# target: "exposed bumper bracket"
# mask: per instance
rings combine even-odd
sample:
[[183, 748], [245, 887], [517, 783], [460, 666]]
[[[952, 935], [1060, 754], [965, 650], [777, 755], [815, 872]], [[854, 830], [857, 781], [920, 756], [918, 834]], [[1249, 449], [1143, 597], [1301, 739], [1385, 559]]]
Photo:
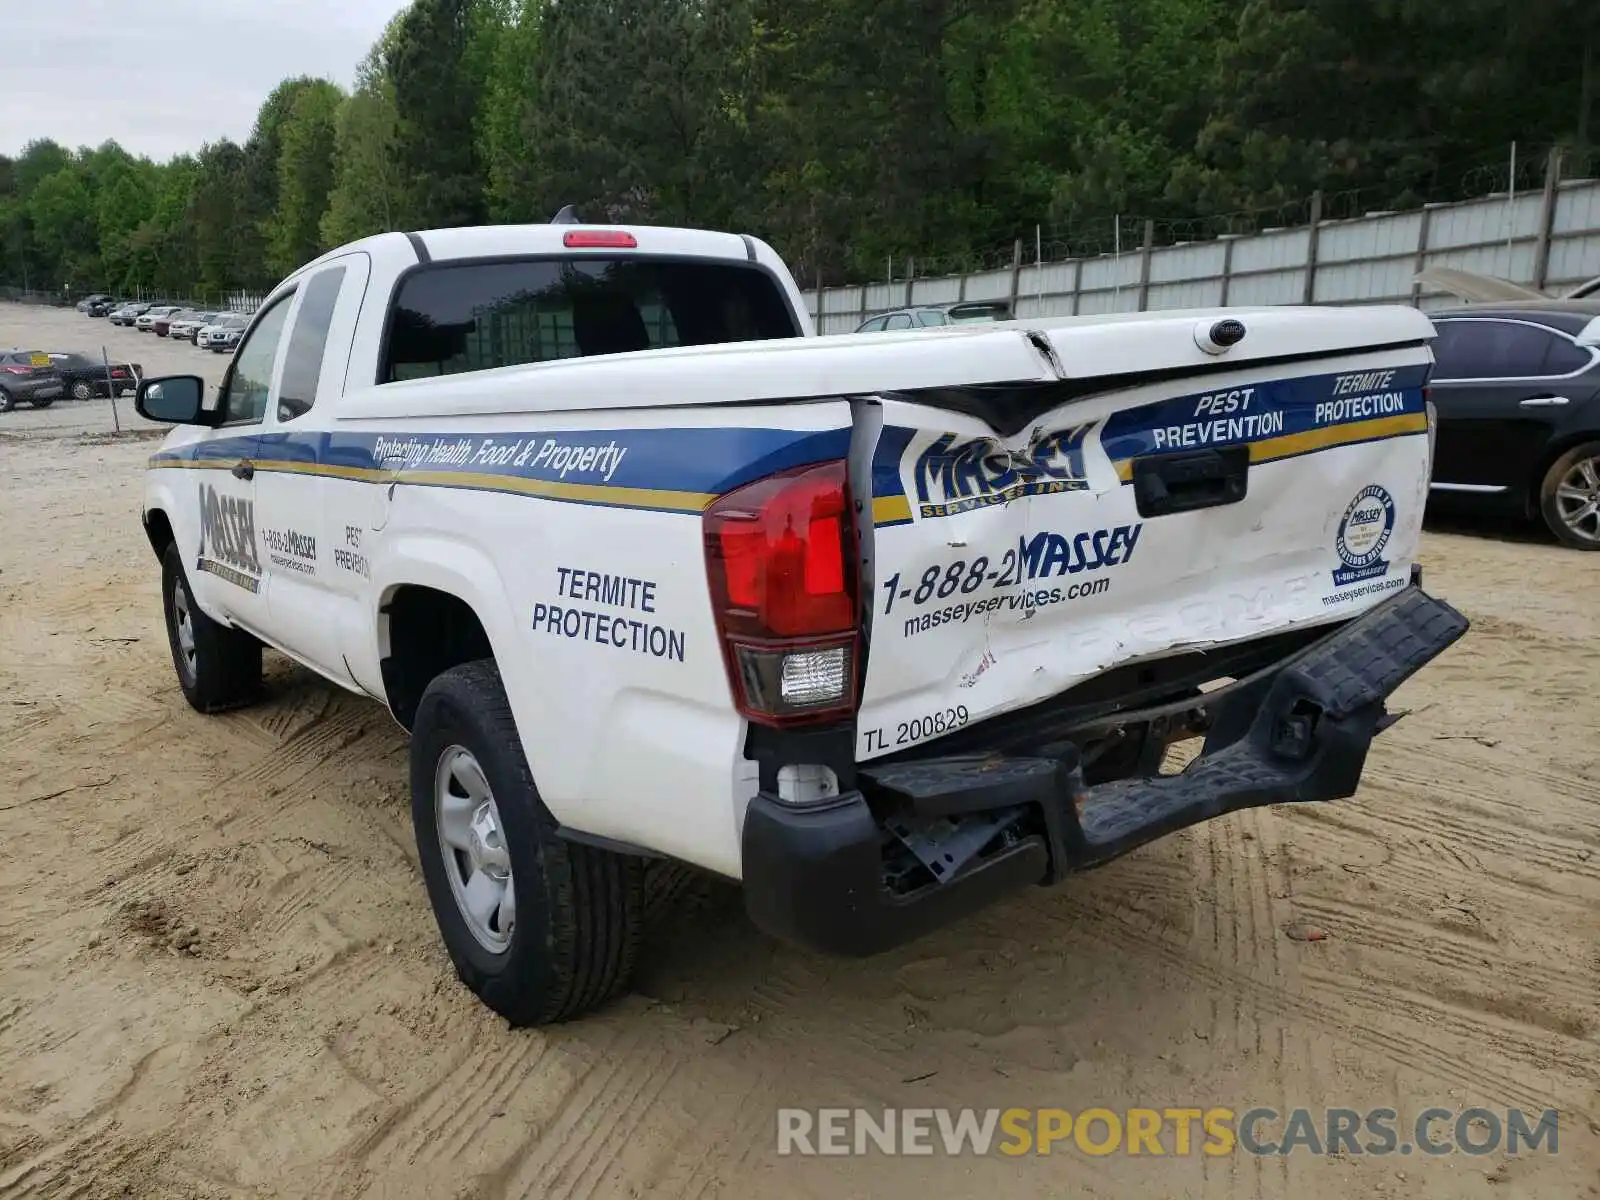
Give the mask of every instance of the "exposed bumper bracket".
[[[866, 954], [898, 944], [1028, 883], [1054, 883], [1066, 874], [1095, 867], [1181, 828], [1242, 808], [1343, 798], [1355, 793], [1372, 738], [1394, 721], [1384, 709], [1384, 698], [1466, 632], [1469, 623], [1459, 612], [1413, 585], [1273, 667], [1202, 697], [1117, 717], [1122, 722], [1165, 719], [1181, 710], [1207, 730], [1203, 752], [1179, 775], [1138, 777], [1087, 787], [1075, 743], [1054, 744], [1033, 756], [968, 754], [861, 766], [858, 790], [818, 808], [793, 808], [764, 793], [751, 803], [744, 827], [744, 887], [755, 923], [775, 934], [835, 953]], [[937, 881], [904, 894], [886, 886], [885, 846], [902, 842], [926, 865], [948, 853], [947, 873], [928, 867]], [[873, 814], [891, 814], [887, 827]]]

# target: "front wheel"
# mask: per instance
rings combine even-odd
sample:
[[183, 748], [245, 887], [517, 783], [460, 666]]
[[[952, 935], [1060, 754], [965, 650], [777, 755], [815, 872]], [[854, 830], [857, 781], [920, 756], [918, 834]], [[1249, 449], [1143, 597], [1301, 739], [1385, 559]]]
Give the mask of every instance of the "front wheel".
[[210, 619], [195, 602], [183, 567], [181, 554], [175, 542], [167, 547], [162, 558], [164, 614], [174, 666], [185, 698], [193, 708], [202, 713], [215, 713], [246, 705], [258, 696], [261, 688], [262, 646], [253, 636]]
[[0, 387], [0, 413], [11, 411], [15, 406], [15, 402], [8, 392]]
[[1572, 448], [1555, 461], [1546, 472], [1540, 488], [1540, 510], [1545, 523], [1559, 540], [1567, 546], [1584, 550], [1600, 550], [1600, 441], [1591, 441]]
[[440, 932], [459, 978], [489, 1007], [515, 1026], [542, 1025], [570, 1019], [596, 1008], [626, 986], [637, 955], [643, 903], [641, 860], [562, 840], [555, 821], [538, 796], [496, 664], [487, 660], [460, 665], [433, 679], [416, 710], [410, 753], [413, 822], [426, 886]]

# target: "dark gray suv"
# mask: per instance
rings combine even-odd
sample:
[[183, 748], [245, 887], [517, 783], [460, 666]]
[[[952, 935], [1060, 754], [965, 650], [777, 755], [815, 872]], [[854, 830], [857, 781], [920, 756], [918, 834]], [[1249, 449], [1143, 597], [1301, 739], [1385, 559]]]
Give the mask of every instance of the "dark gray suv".
[[19, 401], [26, 401], [36, 408], [45, 408], [64, 394], [65, 388], [63, 379], [49, 354], [44, 352], [11, 349], [0, 351], [0, 412], [11, 411]]

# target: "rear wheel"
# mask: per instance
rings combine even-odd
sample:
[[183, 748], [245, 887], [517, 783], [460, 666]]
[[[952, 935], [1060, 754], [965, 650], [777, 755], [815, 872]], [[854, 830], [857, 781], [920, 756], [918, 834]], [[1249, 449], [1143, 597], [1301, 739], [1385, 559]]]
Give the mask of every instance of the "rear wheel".
[[94, 388], [87, 381], [79, 380], [72, 385], [72, 394], [73, 398], [81, 401], [92, 399], [94, 395]]
[[556, 833], [557, 823], [539, 798], [495, 663], [486, 659], [453, 668], [433, 679], [420, 701], [413, 726], [410, 755], [413, 820], [424, 877], [439, 929], [459, 978], [489, 1007], [518, 1027], [571, 1019], [599, 1006], [626, 986], [637, 955], [643, 902], [642, 865], [638, 859], [564, 841]]
[[261, 689], [262, 644], [249, 634], [218, 623], [205, 614], [194, 601], [176, 543], [170, 544], [163, 554], [163, 606], [172, 657], [181, 688], [190, 706], [203, 713], [214, 713], [241, 706], [257, 698]]
[[1555, 461], [1545, 474], [1540, 491], [1540, 510], [1545, 523], [1561, 542], [1577, 549], [1600, 550], [1600, 441], [1591, 441], [1572, 448]]
[[49, 408], [54, 401], [54, 398], [35, 398], [30, 401], [32, 407], [39, 409]]

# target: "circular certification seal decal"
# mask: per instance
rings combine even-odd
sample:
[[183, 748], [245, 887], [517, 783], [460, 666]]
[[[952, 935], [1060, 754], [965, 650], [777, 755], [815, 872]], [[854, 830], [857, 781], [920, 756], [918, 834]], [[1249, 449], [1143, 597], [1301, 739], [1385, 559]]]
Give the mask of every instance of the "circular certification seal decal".
[[1347, 566], [1358, 569], [1372, 565], [1378, 561], [1391, 535], [1395, 522], [1395, 506], [1392, 497], [1381, 485], [1373, 484], [1362, 489], [1348, 506], [1337, 530], [1336, 545], [1337, 554]]

